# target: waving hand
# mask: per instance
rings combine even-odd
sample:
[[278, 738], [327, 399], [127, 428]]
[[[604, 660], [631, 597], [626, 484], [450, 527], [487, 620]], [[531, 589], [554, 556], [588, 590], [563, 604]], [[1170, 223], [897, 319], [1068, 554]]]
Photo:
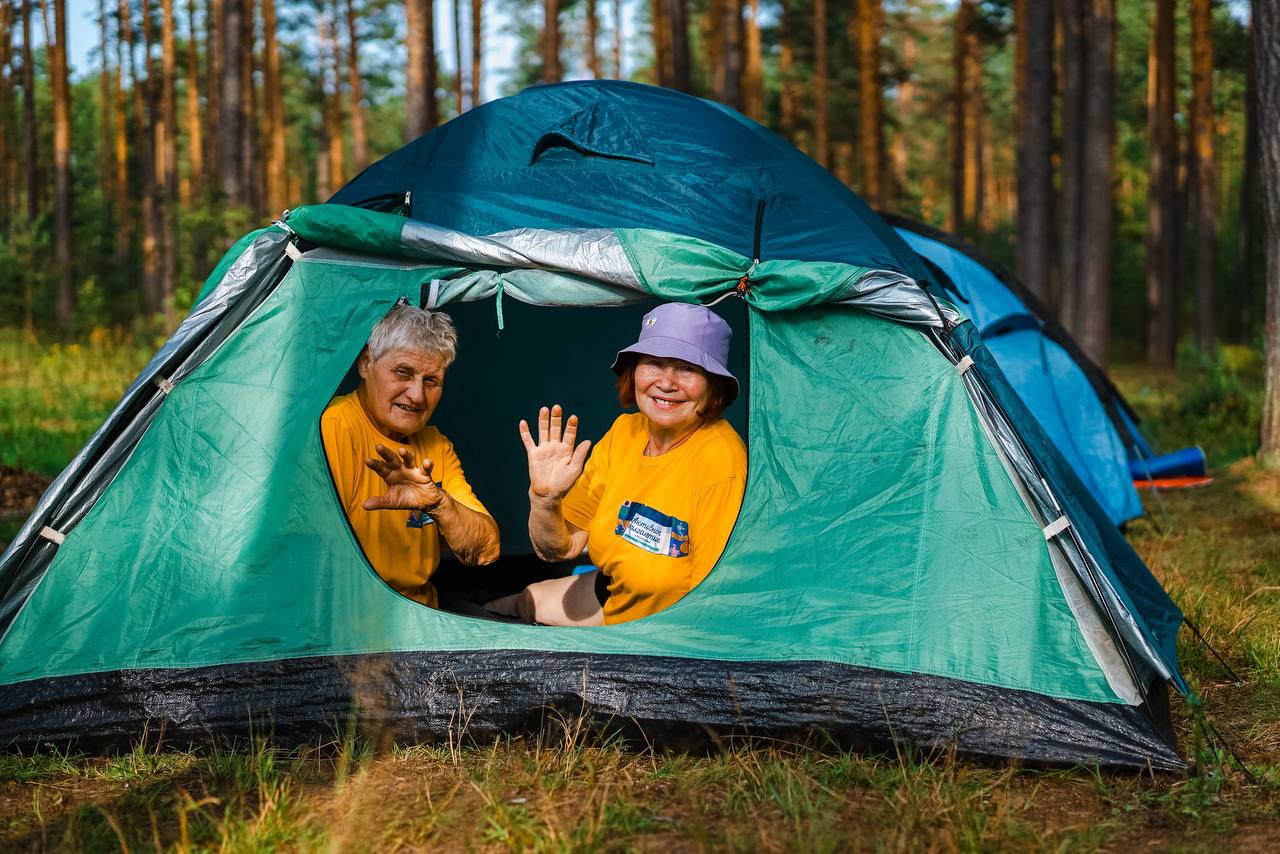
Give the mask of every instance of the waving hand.
[[519, 421], [519, 433], [527, 451], [531, 495], [544, 500], [558, 500], [564, 497], [582, 473], [591, 444], [589, 440], [581, 442], [575, 447], [578, 425], [577, 415], [569, 415], [562, 434], [562, 410], [559, 404], [550, 407], [541, 407], [538, 418], [538, 442], [534, 442], [527, 421]]

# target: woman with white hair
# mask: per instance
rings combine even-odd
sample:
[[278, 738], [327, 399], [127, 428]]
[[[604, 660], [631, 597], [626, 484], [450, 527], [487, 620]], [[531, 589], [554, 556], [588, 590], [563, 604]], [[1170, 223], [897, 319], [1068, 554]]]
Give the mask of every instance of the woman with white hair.
[[428, 422], [442, 396], [446, 371], [456, 356], [457, 335], [447, 314], [398, 305], [376, 324], [357, 364], [361, 383], [353, 393], [333, 399], [320, 419], [324, 447], [341, 503], [359, 542], [374, 569], [396, 591], [429, 607], [441, 606], [431, 578], [439, 563], [442, 539], [462, 564], [490, 564], [499, 557], [499, 526], [472, 491], [450, 440]]

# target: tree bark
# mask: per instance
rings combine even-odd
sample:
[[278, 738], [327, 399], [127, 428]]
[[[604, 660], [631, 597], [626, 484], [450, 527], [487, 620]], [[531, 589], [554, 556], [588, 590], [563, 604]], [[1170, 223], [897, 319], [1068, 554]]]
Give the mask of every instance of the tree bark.
[[685, 92], [692, 92], [691, 65], [689, 39], [688, 0], [665, 0], [666, 4], [664, 20], [669, 30], [666, 40], [670, 61], [670, 73], [669, 84], [672, 88]]
[[1076, 310], [1080, 286], [1080, 244], [1082, 191], [1083, 101], [1082, 63], [1083, 43], [1082, 25], [1084, 0], [1063, 0], [1060, 7], [1062, 94], [1061, 117], [1059, 249], [1059, 272], [1054, 303], [1062, 323], [1071, 333], [1076, 333]]
[[249, 202], [248, 189], [244, 181], [241, 160], [241, 142], [243, 134], [244, 109], [241, 70], [245, 46], [241, 37], [246, 9], [246, 0], [221, 0], [223, 16], [218, 39], [221, 50], [220, 62], [218, 136], [219, 188], [227, 203], [233, 206], [247, 206]]
[[[914, 113], [916, 40], [909, 32], [904, 38], [902, 50], [902, 79], [897, 88], [897, 108], [898, 120], [902, 126], [908, 125]], [[909, 167], [909, 153], [906, 134], [900, 127], [892, 138], [892, 159], [894, 175], [895, 193], [900, 194], [902, 188], [906, 187]]]
[[1212, 352], [1216, 337], [1216, 323], [1214, 302], [1217, 237], [1214, 119], [1212, 81], [1213, 69], [1212, 14], [1210, 0], [1190, 0], [1192, 72], [1191, 131], [1195, 153], [1195, 263], [1196, 343], [1203, 352]]
[[828, 74], [827, 11], [826, 0], [814, 0], [813, 22], [814, 62], [813, 90], [814, 96], [814, 146], [813, 157], [820, 164], [830, 170], [831, 166], [828, 121]]
[[1257, 193], [1259, 180], [1258, 157], [1258, 126], [1256, 82], [1255, 31], [1251, 26], [1248, 33], [1246, 80], [1244, 168], [1240, 202], [1239, 261], [1233, 292], [1232, 309], [1232, 338], [1238, 343], [1248, 342], [1254, 324], [1253, 315], [1257, 213]]
[[[357, 174], [367, 166], [369, 161], [366, 123], [363, 102], [363, 90], [359, 59], [359, 41], [355, 0], [346, 0], [346, 18], [348, 42], [348, 84], [350, 92], [350, 111], [353, 146], [353, 174]], [[462, 79], [463, 53], [458, 26], [455, 22], [455, 34], [457, 49], [457, 86], [456, 95], [460, 112], [463, 98]], [[458, 0], [454, 1], [455, 21], [458, 11]]]
[[161, 199], [163, 177], [162, 152], [157, 131], [159, 115], [157, 84], [159, 75], [154, 65], [154, 24], [150, 0], [141, 0], [141, 23], [143, 39], [143, 67], [146, 73], [145, 81], [140, 86], [141, 92], [137, 112], [139, 116], [138, 135], [143, 142], [139, 147], [143, 172], [142, 201], [142, 246], [143, 282], [150, 316], [162, 316], [165, 309], [160, 269], [161, 259]]
[[[456, 114], [460, 116], [463, 111], [464, 85], [464, 53], [461, 41], [461, 0], [452, 0], [452, 32], [455, 51], [454, 93]], [[351, 43], [355, 43], [354, 37]]]
[[796, 121], [799, 97], [798, 85], [793, 72], [794, 50], [792, 34], [795, 26], [793, 0], [781, 0], [779, 19], [779, 54], [780, 108], [779, 125], [783, 136], [794, 144], [796, 140]]
[[759, 0], [748, 0], [748, 15], [745, 28], [745, 62], [743, 72], [742, 93], [743, 110], [746, 115], [758, 122], [765, 122], [764, 101], [763, 49], [759, 20]]
[[1280, 102], [1280, 0], [1254, 0], [1252, 28], [1254, 41], [1260, 173], [1260, 186], [1265, 222], [1265, 256], [1264, 395], [1259, 457], [1263, 463], [1273, 467], [1280, 467], [1280, 111], [1274, 107]]
[[1053, 186], [1052, 145], [1053, 107], [1053, 22], [1051, 5], [1033, 0], [1022, 0], [1019, 5], [1022, 20], [1019, 29], [1021, 37], [1019, 77], [1023, 82], [1020, 93], [1017, 162], [1017, 269], [1020, 280], [1041, 300], [1047, 302], [1050, 298], [1051, 265], [1053, 254]]
[[116, 54], [116, 65], [113, 77], [114, 151], [115, 184], [117, 191], [113, 200], [115, 207], [115, 262], [117, 270], [122, 274], [127, 273], [133, 225], [129, 212], [130, 189], [129, 185], [127, 123], [124, 87], [125, 59], [125, 45], [132, 41], [126, 37], [129, 26], [127, 11], [127, 0], [122, 0], [121, 4], [124, 8], [118, 19], [115, 44]]
[[57, 320], [60, 333], [69, 338], [73, 330], [75, 300], [72, 240], [71, 113], [69, 75], [66, 46], [67, 30], [65, 0], [54, 0], [54, 25], [50, 31], [46, 4], [45, 8], [46, 42], [50, 68], [54, 118], [55, 214], [55, 255], [57, 278]]
[[[225, 31], [225, 12], [222, 0], [206, 0], [206, 50], [205, 73], [206, 112], [204, 154], [209, 165], [220, 171], [222, 163], [219, 142], [222, 131], [220, 117], [223, 51], [222, 35]], [[121, 0], [122, 6], [129, 0]]]
[[476, 107], [483, 103], [482, 84], [483, 47], [482, 43], [483, 33], [483, 0], [471, 0], [471, 45], [472, 49], [470, 82], [471, 104], [472, 108]]
[[559, 0], [544, 0], [544, 16], [542, 36], [542, 59], [541, 82], [546, 83], [559, 82], [563, 77], [563, 68], [560, 55], [560, 11]]
[[1087, 0], [1085, 22], [1082, 84], [1084, 88], [1081, 205], [1082, 216], [1077, 253], [1079, 259], [1080, 283], [1076, 325], [1079, 344], [1095, 363], [1105, 371], [1108, 363], [1110, 289], [1114, 211], [1114, 82], [1115, 0]]
[[[16, 177], [17, 171], [15, 158], [16, 146], [14, 135], [15, 128], [12, 71], [16, 68], [12, 56], [15, 10], [14, 4], [6, 0], [0, 3], [0, 235], [8, 235], [13, 213], [16, 209]], [[101, 0], [99, 0], [101, 25], [103, 30], [103, 63], [105, 72], [106, 60], [106, 16], [101, 11]], [[106, 87], [104, 82], [104, 117], [107, 116]], [[104, 127], [104, 140], [109, 140], [110, 134]], [[109, 169], [104, 174], [104, 180], [110, 180]], [[107, 156], [107, 149], [104, 145], [104, 162]]]
[[335, 0], [334, 7], [334, 16], [329, 23], [328, 34], [329, 57], [331, 66], [332, 94], [328, 101], [329, 129], [328, 134], [330, 177], [333, 191], [337, 191], [347, 180], [345, 160], [345, 118], [343, 112], [342, 81], [342, 59], [341, 42], [337, 20], [337, 4]]
[[614, 37], [613, 43], [614, 79], [623, 79], [623, 62], [622, 58], [624, 38], [622, 10], [622, 0], [613, 0], [613, 15]]
[[174, 298], [176, 274], [177, 213], [177, 154], [176, 65], [174, 0], [162, 0], [162, 82], [160, 119], [157, 132], [158, 172], [162, 178], [160, 197], [160, 283], [162, 304], [167, 328], [172, 328], [175, 318]]
[[290, 204], [287, 191], [286, 168], [286, 143], [284, 121], [281, 65], [279, 46], [276, 35], [277, 27], [275, 0], [263, 0], [264, 41], [263, 82], [265, 107], [263, 116], [266, 135], [266, 191], [268, 212], [274, 216], [279, 216]]
[[[111, 84], [109, 29], [105, 0], [97, 0], [100, 38], [99, 95], [102, 121], [99, 148], [99, 166], [103, 197], [103, 214], [108, 224], [113, 227], [114, 209], [111, 201], [116, 194], [114, 183], [115, 174], [113, 158], [114, 134], [113, 130], [114, 118]], [[0, 130], [0, 150], [7, 154], [8, 116], [7, 80], [0, 81], [0, 109], [7, 125]], [[0, 46], [0, 54], [7, 50], [10, 40], [6, 21], [0, 27], [0, 34], [4, 39], [4, 44]], [[7, 57], [0, 56], [0, 70], [7, 66]], [[0, 18], [4, 18], [8, 8], [7, 2], [0, 14]], [[0, 164], [7, 164], [8, 156], [0, 156]], [[0, 204], [5, 205], [8, 201], [6, 197]]]
[[196, 0], [188, 0], [188, 35], [186, 74], [186, 97], [185, 101], [190, 173], [190, 189], [187, 200], [203, 198], [204, 169], [203, 134], [199, 99], [196, 18]]
[[255, 85], [255, 0], [244, 0], [244, 11], [241, 21], [240, 37], [241, 41], [239, 82], [241, 91], [239, 101], [241, 113], [239, 143], [241, 176], [240, 181], [245, 193], [245, 203], [254, 214], [261, 214], [265, 209], [265, 204], [257, 145], [257, 109]]
[[951, 202], [948, 227], [952, 232], [963, 233], [968, 229], [966, 198], [966, 168], [970, 160], [968, 145], [971, 138], [969, 131], [972, 120], [970, 114], [970, 98], [965, 90], [970, 64], [968, 53], [971, 42], [968, 36], [975, 9], [973, 0], [962, 0], [955, 15], [953, 61], [952, 118], [950, 132], [950, 156]]
[[671, 63], [671, 46], [670, 41], [671, 31], [666, 10], [668, 0], [650, 0], [654, 62], [654, 84], [660, 87], [669, 87], [672, 78]]
[[883, 118], [882, 90], [880, 79], [881, 0], [856, 0], [858, 79], [859, 143], [861, 166], [861, 187], [864, 198], [877, 210], [887, 209], [886, 177], [884, 167]]
[[29, 222], [34, 222], [40, 213], [42, 189], [36, 126], [34, 67], [31, 36], [33, 12], [31, 0], [23, 0], [23, 40], [22, 51], [23, 73], [23, 136], [24, 164], [27, 182], [27, 214]]
[[1174, 227], [1177, 186], [1176, 165], [1177, 158], [1176, 99], [1176, 51], [1175, 0], [1157, 0], [1149, 63], [1148, 106], [1148, 133], [1149, 173], [1144, 267], [1147, 309], [1147, 360], [1153, 366], [1165, 368], [1173, 367], [1176, 345], [1174, 286], [1176, 267]]
[[597, 0], [586, 0], [586, 39], [587, 65], [593, 79], [601, 79], [603, 75], [597, 42], [599, 37], [599, 22], [597, 6]]
[[433, 0], [406, 0], [408, 60], [406, 94], [406, 135], [411, 139], [418, 137], [435, 127], [438, 123], [438, 105], [436, 97], [436, 77]]

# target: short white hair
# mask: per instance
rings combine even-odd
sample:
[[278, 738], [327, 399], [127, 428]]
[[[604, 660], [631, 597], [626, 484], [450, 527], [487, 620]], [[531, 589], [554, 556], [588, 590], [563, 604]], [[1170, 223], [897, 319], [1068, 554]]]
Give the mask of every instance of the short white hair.
[[410, 305], [393, 307], [374, 327], [367, 343], [368, 354], [375, 361], [392, 350], [413, 350], [442, 356], [446, 367], [456, 358], [457, 346], [457, 334], [449, 316], [443, 312], [426, 310]]

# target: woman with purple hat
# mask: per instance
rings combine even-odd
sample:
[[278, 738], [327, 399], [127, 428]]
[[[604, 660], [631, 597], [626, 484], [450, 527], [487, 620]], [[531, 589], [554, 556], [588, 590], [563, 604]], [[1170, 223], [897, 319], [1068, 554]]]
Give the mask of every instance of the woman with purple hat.
[[587, 578], [532, 586], [525, 594], [522, 612], [542, 622], [578, 624], [619, 623], [645, 617], [673, 604], [701, 582], [719, 558], [738, 515], [745, 487], [747, 460], [745, 444], [721, 414], [738, 395], [738, 383], [727, 367], [732, 330], [723, 319], [700, 305], [664, 304], [645, 315], [637, 343], [619, 352], [614, 364], [621, 405], [639, 410], [621, 415], [591, 452], [589, 440], [575, 445], [579, 421], [573, 414], [564, 420], [560, 405], [540, 409], [536, 443], [525, 420], [518, 427], [528, 455], [530, 482], [530, 536], [538, 556], [549, 561], [568, 560], [586, 552], [608, 581], [609, 596], [602, 610]]

